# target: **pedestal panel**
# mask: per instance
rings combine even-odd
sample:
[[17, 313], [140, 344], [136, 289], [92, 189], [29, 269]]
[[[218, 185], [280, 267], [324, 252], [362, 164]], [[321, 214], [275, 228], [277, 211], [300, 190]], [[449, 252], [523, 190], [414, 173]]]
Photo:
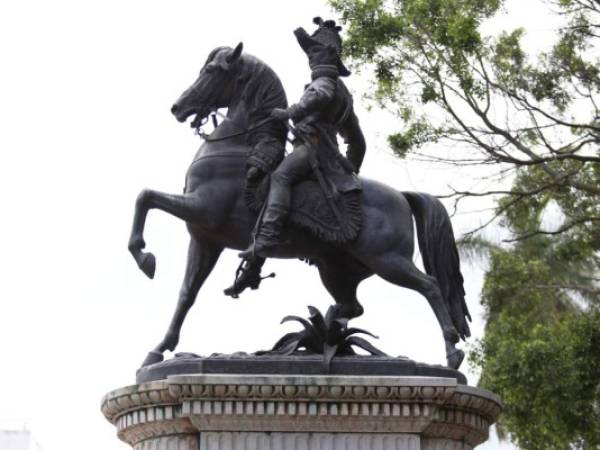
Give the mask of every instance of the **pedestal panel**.
[[267, 433], [245, 432], [238, 433], [230, 432], [202, 432], [200, 440], [200, 446], [202, 450], [293, 450], [419, 450], [419, 437], [415, 435], [403, 434], [347, 433]]

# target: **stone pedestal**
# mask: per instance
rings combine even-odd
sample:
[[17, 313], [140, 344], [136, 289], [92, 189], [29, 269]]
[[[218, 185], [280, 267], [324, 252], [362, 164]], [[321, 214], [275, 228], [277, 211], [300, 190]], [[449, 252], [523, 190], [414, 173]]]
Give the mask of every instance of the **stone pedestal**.
[[102, 411], [107, 419], [116, 426], [119, 438], [128, 443], [136, 450], [469, 450], [488, 439], [488, 428], [493, 424], [501, 408], [498, 397], [487, 391], [459, 384], [455, 378], [395, 376], [198, 374], [194, 375], [174, 375], [165, 380], [148, 382], [112, 391], [102, 400]]

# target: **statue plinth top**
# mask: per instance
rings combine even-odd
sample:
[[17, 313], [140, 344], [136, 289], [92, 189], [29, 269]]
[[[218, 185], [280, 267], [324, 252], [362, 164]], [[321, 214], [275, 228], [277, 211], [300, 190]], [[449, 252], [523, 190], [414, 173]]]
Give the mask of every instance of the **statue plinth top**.
[[329, 367], [323, 366], [323, 356], [312, 354], [297, 354], [284, 356], [278, 355], [253, 355], [242, 353], [227, 355], [215, 355], [207, 357], [203, 357], [191, 354], [180, 354], [174, 358], [163, 362], [140, 368], [137, 373], [136, 382], [140, 383], [159, 380], [191, 374], [260, 374], [293, 376], [314, 375], [368, 376], [372, 377], [385, 376], [397, 376], [434, 377], [453, 379], [460, 384], [468, 384], [465, 375], [458, 371], [444, 366], [421, 363], [402, 357], [374, 356], [361, 355], [343, 356], [333, 358]]

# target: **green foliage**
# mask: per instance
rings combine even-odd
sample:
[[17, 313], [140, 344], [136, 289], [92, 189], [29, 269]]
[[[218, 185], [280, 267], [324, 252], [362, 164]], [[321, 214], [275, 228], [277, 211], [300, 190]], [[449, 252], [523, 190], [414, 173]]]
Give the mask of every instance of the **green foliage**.
[[600, 445], [600, 368], [600, 308], [592, 307], [583, 311], [576, 307], [567, 293], [558, 287], [567, 274], [558, 275], [543, 257], [532, 258], [529, 253], [537, 251], [533, 248], [507, 251], [498, 249], [492, 252], [491, 263], [483, 293], [483, 300], [489, 315], [485, 337], [471, 356], [471, 362], [482, 369], [480, 385], [499, 394], [505, 404], [501, 424], [520, 447], [526, 450], [579, 448], [594, 449]]
[[388, 142], [396, 155], [402, 158], [409, 152], [411, 148], [417, 148], [426, 143], [431, 141], [431, 135], [436, 135], [436, 131], [424, 120], [420, 121], [413, 121], [407, 129], [402, 133], [391, 134], [388, 138]]
[[[521, 28], [505, 31], [494, 37], [485, 36], [481, 30], [484, 23], [503, 9], [504, 1], [497, 0], [329, 0], [348, 25], [345, 46], [346, 54], [358, 68], [370, 67], [377, 83], [371, 94], [372, 99], [396, 112], [398, 105], [412, 113], [403, 118], [404, 129], [394, 133], [400, 154], [405, 155], [442, 140], [457, 141], [485, 150], [483, 162], [542, 164], [550, 157], [559, 155], [564, 159], [577, 159], [576, 154], [580, 152], [595, 155], [594, 163], [600, 162], [598, 147], [600, 140], [600, 99], [596, 98], [600, 87], [600, 65], [595, 52], [596, 30], [600, 30], [600, 12], [598, 3], [585, 0], [559, 1], [566, 23], [557, 33], [557, 41], [549, 51], [532, 58], [523, 49], [522, 41], [527, 31]], [[434, 109], [429, 117], [439, 118], [424, 140], [407, 138], [422, 120], [414, 111], [421, 111], [426, 104]], [[596, 7], [581, 8], [581, 4], [592, 4]], [[506, 117], [515, 122], [506, 126]]]
[[595, 310], [586, 314], [565, 314], [560, 322], [553, 325], [541, 323], [532, 326], [527, 319], [505, 313], [495, 324], [494, 332], [481, 346], [474, 357], [487, 367], [481, 382], [482, 386], [493, 390], [501, 395], [504, 403], [503, 427], [509, 429], [522, 449], [552, 449], [561, 450], [569, 448], [597, 449], [600, 444], [600, 431], [597, 425], [600, 419], [598, 379], [600, 375], [600, 314]]
[[[411, 108], [426, 103], [438, 101], [446, 94], [440, 91], [439, 78], [454, 72], [458, 84], [481, 96], [483, 92], [481, 84], [473, 77], [468, 57], [479, 57], [483, 39], [478, 29], [481, 21], [490, 16], [500, 7], [500, 1], [464, 0], [409, 0], [401, 2], [393, 2], [381, 0], [332, 0], [332, 5], [341, 13], [343, 20], [350, 24], [345, 45], [346, 54], [355, 60], [355, 66], [372, 65], [377, 83], [372, 97], [384, 105], [406, 104]], [[435, 133], [430, 133], [426, 142], [435, 142], [440, 138], [456, 132], [452, 127], [436, 127]], [[403, 87], [416, 83], [421, 83], [421, 101], [413, 104], [414, 91]], [[421, 140], [403, 139], [402, 148], [408, 151], [425, 143]], [[409, 119], [406, 124], [409, 129], [416, 125]], [[398, 132], [397, 136], [404, 136], [408, 132]]]
[[493, 49], [493, 61], [496, 74], [499, 80], [506, 85], [516, 89], [523, 86], [524, 82], [523, 77], [526, 60], [526, 56], [521, 47], [521, 40], [525, 32], [521, 27], [509, 33], [504, 32], [498, 37]]
[[[573, 227], [554, 235], [536, 234], [550, 202], [566, 215], [565, 224], [576, 217], [600, 215], [600, 206], [593, 198], [567, 186], [554, 186], [538, 194], [519, 197], [507, 196], [498, 201], [504, 225], [519, 236], [533, 235], [507, 248], [494, 247], [489, 253], [490, 266], [486, 274], [482, 300], [487, 316], [485, 335], [470, 361], [482, 371], [480, 385], [500, 394], [506, 407], [499, 423], [520, 447], [526, 450], [579, 448], [594, 449], [600, 445], [600, 349], [600, 291], [598, 275], [600, 269], [598, 227], [591, 225]], [[514, 182], [514, 189], [523, 192], [537, 191], [547, 180], [544, 171], [537, 167], [520, 171]]]

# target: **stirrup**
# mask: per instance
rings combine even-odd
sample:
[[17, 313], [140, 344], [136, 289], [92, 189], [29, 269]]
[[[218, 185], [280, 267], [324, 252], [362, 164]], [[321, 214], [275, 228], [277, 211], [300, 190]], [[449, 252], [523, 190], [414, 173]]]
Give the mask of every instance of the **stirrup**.
[[239, 298], [239, 295], [247, 288], [254, 290], [258, 289], [262, 280], [269, 278], [273, 278], [277, 275], [273, 272], [266, 276], [260, 276], [260, 270], [251, 272], [256, 272], [254, 277], [249, 269], [243, 265], [248, 262], [244, 259], [237, 268], [234, 283], [228, 288], [224, 290], [224, 294], [235, 299]]

